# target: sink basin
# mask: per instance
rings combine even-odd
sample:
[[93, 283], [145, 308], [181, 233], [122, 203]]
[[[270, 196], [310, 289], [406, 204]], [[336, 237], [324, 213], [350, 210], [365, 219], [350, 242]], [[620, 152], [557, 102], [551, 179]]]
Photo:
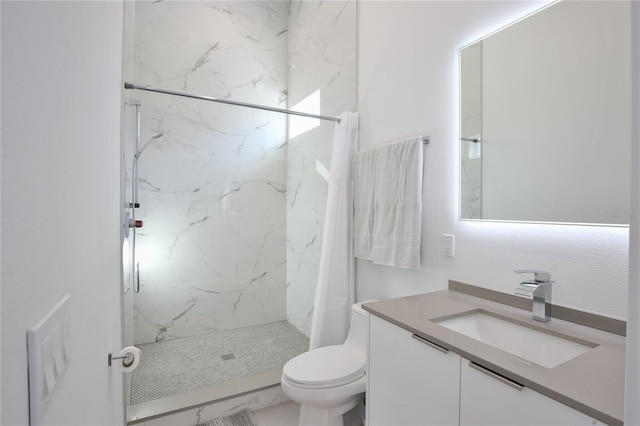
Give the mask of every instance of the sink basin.
[[497, 316], [481, 311], [472, 311], [474, 312], [451, 318], [433, 321], [442, 326], [507, 352], [529, 361], [548, 368], [552, 368], [584, 353], [597, 346], [589, 342], [579, 341], [568, 336], [563, 336], [537, 330], [531, 327], [517, 323], [507, 318]]

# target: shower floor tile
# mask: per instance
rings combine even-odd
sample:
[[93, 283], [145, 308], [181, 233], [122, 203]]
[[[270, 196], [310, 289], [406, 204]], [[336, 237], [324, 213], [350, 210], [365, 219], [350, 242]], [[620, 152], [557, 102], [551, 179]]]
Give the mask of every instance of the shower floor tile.
[[309, 341], [306, 336], [286, 321], [272, 323], [176, 339], [155, 343], [138, 345], [142, 352], [141, 362], [132, 374], [131, 406], [133, 405], [209, 387], [260, 374], [273, 370], [281, 369], [288, 360], [308, 350]]

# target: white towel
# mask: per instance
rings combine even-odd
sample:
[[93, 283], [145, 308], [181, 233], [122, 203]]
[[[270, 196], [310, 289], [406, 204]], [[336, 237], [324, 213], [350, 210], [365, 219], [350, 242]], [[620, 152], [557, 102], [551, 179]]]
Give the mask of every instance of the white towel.
[[354, 253], [356, 257], [371, 260], [376, 264], [408, 268], [420, 268], [423, 149], [422, 141], [418, 138], [412, 138], [403, 141], [382, 145], [378, 147], [356, 153], [354, 160]]
[[372, 254], [373, 240], [374, 196], [376, 155], [377, 149], [364, 150], [354, 153], [353, 174], [354, 220], [353, 224], [354, 228], [354, 256], [362, 259], [373, 260]]

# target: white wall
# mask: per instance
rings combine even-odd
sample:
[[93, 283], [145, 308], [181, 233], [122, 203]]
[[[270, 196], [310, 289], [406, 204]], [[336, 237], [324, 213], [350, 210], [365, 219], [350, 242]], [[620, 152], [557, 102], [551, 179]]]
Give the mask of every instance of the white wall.
[[[554, 303], [617, 317], [626, 317], [628, 230], [623, 228], [464, 222], [458, 221], [458, 73], [457, 52], [459, 48], [542, 6], [546, 2], [412, 1], [364, 1], [359, 4], [358, 37], [358, 110], [360, 114], [360, 147], [364, 148], [427, 131], [432, 135], [431, 144], [425, 148], [422, 262], [421, 270], [398, 270], [357, 260], [356, 299], [393, 297], [444, 289], [449, 278], [507, 293], [512, 292], [523, 277], [513, 274], [513, 269], [530, 268], [549, 270], [556, 281], [554, 292]], [[442, 233], [452, 233], [456, 235], [455, 259], [441, 256]]]
[[2, 287], [2, 425], [26, 425], [29, 421], [28, 412], [26, 330], [65, 293], [71, 294], [71, 365], [42, 420], [47, 425], [115, 425], [124, 423], [121, 374], [107, 367], [107, 353], [119, 349], [121, 338], [119, 216], [120, 89], [122, 46], [122, 2], [18, 2], [2, 1]]
[[[625, 402], [625, 424], [633, 425], [640, 424], [640, 405], [636, 403], [640, 397], [640, 347], [640, 309], [636, 309], [640, 304], [640, 265], [638, 261], [640, 254], [640, 217], [632, 216], [630, 222], [630, 246], [628, 312], [626, 365]], [[632, 82], [631, 86], [632, 94], [632, 117], [637, 118], [640, 114], [640, 2], [633, 2], [631, 6], [631, 29], [632, 39], [631, 48], [632, 52], [631, 69]], [[631, 170], [632, 182], [631, 207], [635, 209], [640, 209], [640, 186], [636, 183], [640, 181], [640, 120], [632, 120], [631, 128], [632, 140], [631, 158], [632, 164]]]

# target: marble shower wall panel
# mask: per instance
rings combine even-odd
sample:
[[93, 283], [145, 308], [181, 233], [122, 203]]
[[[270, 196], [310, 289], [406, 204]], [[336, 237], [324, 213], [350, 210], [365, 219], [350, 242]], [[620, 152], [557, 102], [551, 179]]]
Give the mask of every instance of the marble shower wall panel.
[[[141, 289], [135, 300], [135, 343], [144, 343], [282, 320], [286, 318], [286, 117], [276, 113], [142, 92], [142, 144], [157, 131], [162, 131], [163, 137], [151, 143], [139, 158], [140, 209], [137, 216], [145, 222], [138, 240]], [[287, 4], [283, 2], [232, 1], [228, 2], [136, 2], [135, 82], [196, 94], [282, 107], [286, 107]]]
[[[289, 47], [288, 106], [292, 107], [315, 91], [320, 90], [320, 114], [336, 116], [345, 111], [356, 111], [356, 0], [344, 1], [291, 1], [289, 16]], [[327, 194], [327, 182], [316, 170], [317, 162], [329, 169], [334, 122], [321, 122], [320, 126], [289, 140], [287, 166], [287, 320], [308, 336], [318, 273]]]
[[166, 88], [225, 98], [258, 102], [267, 94], [276, 98], [269, 105], [286, 102], [286, 80], [287, 3], [279, 1], [181, 1], [150, 2], [136, 2], [136, 80], [151, 85], [161, 85]]
[[[318, 128], [290, 140], [288, 149], [287, 234], [287, 320], [302, 332], [309, 336], [311, 317], [318, 273], [327, 194], [327, 183], [316, 171], [316, 158], [327, 156], [328, 152], [318, 152], [318, 145], [315, 141], [318, 136]], [[327, 126], [333, 128], [333, 124], [323, 123], [321, 127]]]
[[354, 111], [356, 104], [355, 82], [356, 78], [356, 32], [357, 2], [353, 0], [335, 1], [304, 1], [291, 1], [289, 21], [289, 43], [288, 47], [289, 71], [288, 79], [289, 105], [293, 106], [316, 90], [321, 89], [321, 115], [338, 115], [345, 111]]

